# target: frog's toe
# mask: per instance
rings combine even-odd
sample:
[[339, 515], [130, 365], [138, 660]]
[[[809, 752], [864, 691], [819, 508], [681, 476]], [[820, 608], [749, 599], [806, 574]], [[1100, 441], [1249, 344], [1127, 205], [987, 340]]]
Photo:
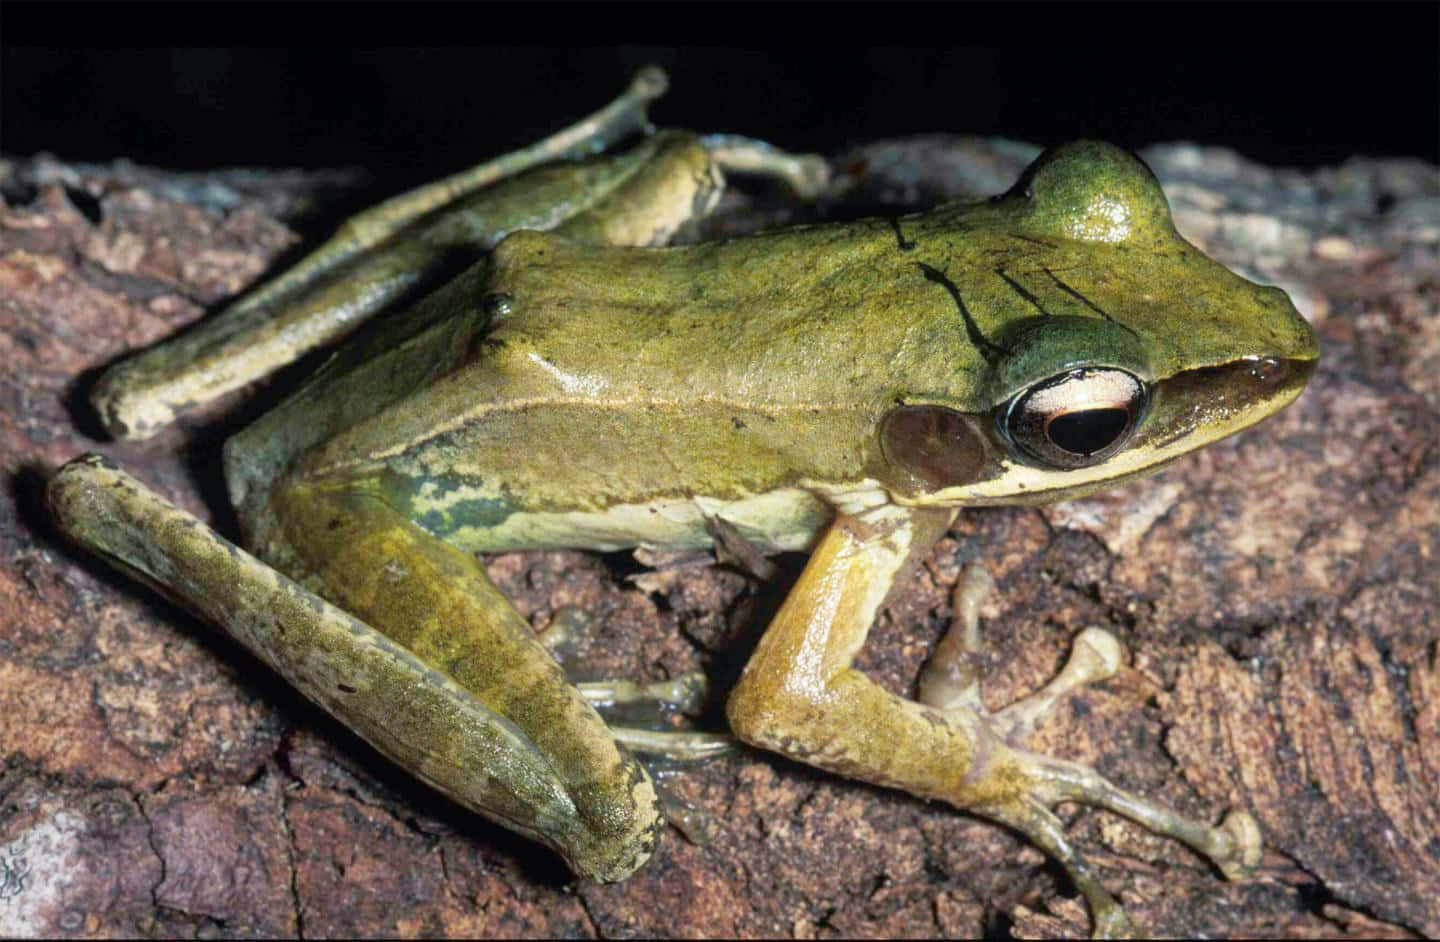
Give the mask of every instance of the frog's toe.
[[[711, 758], [734, 750], [735, 740], [729, 735], [672, 728], [677, 714], [694, 716], [703, 711], [710, 690], [704, 672], [690, 671], [667, 680], [636, 683], [628, 680], [580, 681], [573, 684], [586, 702], [601, 714], [617, 741], [634, 753], [679, 761], [693, 761]], [[568, 677], [583, 672], [583, 655], [596, 623], [592, 616], [578, 608], [567, 606], [556, 610], [550, 624], [538, 637]]]
[[1061, 671], [1041, 690], [997, 712], [993, 717], [994, 727], [1004, 740], [1012, 745], [1022, 745], [1040, 726], [1065, 696], [1089, 684], [1115, 676], [1123, 664], [1124, 647], [1113, 633], [1097, 627], [1083, 629], [1073, 642], [1070, 656]]
[[650, 768], [651, 775], [665, 820], [685, 837], [687, 841], [698, 846], [709, 845], [719, 834], [724, 827], [716, 816], [697, 807], [675, 790], [672, 782], [678, 774], [675, 770]]
[[536, 636], [589, 704], [602, 711], [635, 705], [650, 707], [658, 719], [669, 713], [697, 714], [704, 708], [709, 692], [707, 677], [700, 671], [687, 672], [667, 680], [638, 683], [627, 680], [599, 681], [574, 681], [575, 676], [586, 673], [585, 654], [593, 638], [596, 621], [589, 613], [575, 606], [562, 606], [555, 611], [549, 625]]
[[581, 650], [593, 635], [595, 618], [578, 606], [565, 605], [555, 609], [547, 626], [536, 635], [537, 639], [557, 662], [568, 677], [581, 665]]
[[982, 562], [973, 560], [965, 564], [952, 594], [952, 605], [955, 614], [949, 629], [937, 646], [922, 672], [918, 682], [918, 701], [941, 711], [961, 708], [983, 712], [980, 695], [980, 661], [979, 606], [995, 591], [995, 584]]
[[701, 143], [711, 154], [717, 165], [726, 173], [752, 174], [771, 178], [785, 183], [795, 195], [803, 199], [814, 199], [820, 196], [828, 186], [831, 178], [831, 168], [824, 158], [814, 154], [794, 154], [783, 151], [765, 142], [732, 134], [710, 134], [701, 138]]
[[1253, 876], [1260, 864], [1263, 853], [1263, 843], [1258, 823], [1251, 813], [1241, 810], [1232, 810], [1221, 822], [1219, 830], [1229, 838], [1229, 846], [1211, 858], [1228, 880], [1242, 880]]
[[1104, 629], [1092, 626], [1082, 631], [1077, 637], [1072, 648], [1071, 662], [1080, 662], [1085, 666], [1081, 669], [1091, 672], [1084, 682], [1107, 679], [1115, 675], [1123, 665], [1124, 647], [1114, 634]]
[[1093, 919], [1093, 938], [1129, 938], [1134, 936], [1134, 929], [1126, 913], [1114, 896], [1104, 887], [1092, 866], [1064, 832], [1061, 822], [1048, 807], [1049, 801], [1037, 798], [1033, 793], [1009, 797], [977, 809], [988, 816], [1018, 830], [1060, 863], [1075, 886], [1085, 898]]
[[[922, 672], [918, 684], [918, 701], [941, 711], [961, 710], [986, 715], [981, 700], [979, 606], [996, 588], [984, 565], [974, 561], [965, 564], [953, 593], [954, 621]], [[1124, 663], [1124, 647], [1115, 635], [1099, 627], [1088, 627], [1075, 638], [1069, 659], [1057, 676], [1042, 689], [987, 718], [991, 728], [1009, 745], [1022, 745], [1048, 717], [1063, 697], [1088, 684], [1113, 677]]]
[[727, 734], [692, 731], [659, 731], [633, 727], [611, 726], [610, 730], [617, 741], [632, 752], [678, 761], [694, 761], [712, 758], [732, 752], [736, 749], [736, 740]]
[[1068, 801], [1105, 809], [1132, 820], [1158, 835], [1178, 841], [1207, 858], [1229, 879], [1242, 879], [1253, 873], [1260, 861], [1262, 846], [1260, 830], [1253, 816], [1243, 811], [1232, 811], [1217, 827], [1192, 819], [1148, 801], [1115, 785], [1091, 768], [1069, 761], [1016, 750], [1012, 754], [1013, 770], [1021, 785], [1022, 799], [1046, 808]]
[[577, 682], [576, 686], [590, 705], [602, 710], [633, 704], [652, 704], [670, 711], [691, 714], [698, 713], [703, 707], [708, 696], [708, 680], [702, 672], [690, 671], [668, 680], [639, 683], [626, 680]]
[[1133, 925], [1124, 910], [1117, 903], [1093, 913], [1094, 927], [1091, 938], [1100, 939], [1128, 939], [1138, 937]]
[[[978, 718], [995, 736], [985, 745], [981, 759], [986, 775], [970, 780], [971, 800], [956, 802], [1019, 830], [1063, 865], [1076, 887], [1085, 897], [1094, 918], [1096, 937], [1121, 937], [1131, 935], [1131, 926], [1114, 898], [1106, 891], [1082, 853], [1070, 842], [1052, 809], [1064, 801], [1106, 809], [1138, 823], [1159, 836], [1177, 840], [1211, 861], [1229, 880], [1245, 879], [1259, 866], [1262, 850], [1261, 834], [1255, 818], [1245, 811], [1231, 811], [1217, 827], [1194, 820], [1119, 788], [1088, 766], [1017, 749], [999, 734], [1009, 729], [997, 716]], [[1081, 670], [1104, 671], [1112, 661], [1102, 641], [1087, 653], [1079, 649], [1071, 661], [1082, 660]]]
[[635, 753], [683, 762], [708, 759], [733, 751], [736, 744], [734, 738], [727, 734], [673, 728], [677, 714], [695, 715], [701, 712], [708, 696], [708, 680], [702, 672], [694, 671], [681, 674], [669, 680], [639, 683], [626, 680], [581, 682], [574, 684], [586, 701], [604, 717], [617, 741]]

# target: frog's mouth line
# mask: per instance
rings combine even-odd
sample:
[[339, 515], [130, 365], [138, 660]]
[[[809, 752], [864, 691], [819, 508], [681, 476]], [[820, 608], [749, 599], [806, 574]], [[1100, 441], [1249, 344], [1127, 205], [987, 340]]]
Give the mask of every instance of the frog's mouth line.
[[995, 460], [972, 482], [946, 488], [907, 503], [922, 505], [978, 506], [1040, 504], [1089, 494], [1155, 471], [1194, 450], [1237, 433], [1280, 411], [1298, 397], [1317, 367], [1315, 358], [1246, 358], [1219, 365], [1184, 371], [1152, 384], [1149, 408], [1130, 442], [1111, 459], [1085, 469], [1044, 468], [1017, 456], [1006, 444], [996, 442]]

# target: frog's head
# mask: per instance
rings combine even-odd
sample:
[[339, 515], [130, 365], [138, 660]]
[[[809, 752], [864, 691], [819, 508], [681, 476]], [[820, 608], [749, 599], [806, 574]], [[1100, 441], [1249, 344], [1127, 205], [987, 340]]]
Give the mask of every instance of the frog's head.
[[882, 427], [885, 459], [907, 482], [900, 498], [922, 504], [1031, 503], [1076, 496], [1155, 469], [1179, 456], [1241, 430], [1278, 411], [1297, 397], [1314, 369], [1318, 352], [1316, 336], [1282, 290], [1249, 282], [1206, 257], [1176, 233], [1164, 195], [1148, 167], [1120, 148], [1097, 142], [1080, 142], [1049, 150], [1034, 162], [1010, 191], [984, 205], [959, 210], [947, 223], [973, 246], [970, 266], [949, 265], [954, 277], [921, 263], [923, 275], [947, 288], [964, 319], [980, 377], [961, 398], [935, 397], [894, 408]]

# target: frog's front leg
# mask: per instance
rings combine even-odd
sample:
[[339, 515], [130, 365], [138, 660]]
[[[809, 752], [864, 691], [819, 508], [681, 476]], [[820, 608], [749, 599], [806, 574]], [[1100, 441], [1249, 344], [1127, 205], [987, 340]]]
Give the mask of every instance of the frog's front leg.
[[616, 741], [474, 559], [424, 532], [377, 499], [353, 488], [286, 490], [278, 496], [302, 537], [292, 550], [325, 600], [231, 544], [93, 454], [76, 460], [58, 471], [47, 489], [52, 512], [66, 533], [225, 629], [311, 699], [396, 762], [462, 804], [559, 851], [580, 875], [607, 881], [625, 878], [649, 858], [664, 820], [648, 774]]
[[[1060, 801], [1075, 801], [1113, 810], [1207, 854], [1228, 877], [1245, 873], [1258, 862], [1259, 836], [1249, 815], [1233, 815], [1220, 829], [1181, 818], [1118, 789], [1089, 768], [1020, 750], [1013, 738], [1027, 731], [1060, 691], [1091, 675], [1101, 676], [1118, 651], [1085, 651], [1051, 688], [1012, 712], [991, 716], [979, 706], [977, 680], [959, 668], [948, 687], [929, 685], [942, 709], [892, 695], [851, 666], [880, 607], [899, 574], [930, 547], [954, 516], [950, 511], [908, 509], [889, 505], [854, 516], [840, 516], [832, 525], [757, 648], [727, 706], [731, 725], [741, 739], [827, 770], [947, 802], [1014, 827], [1058, 859], [1091, 906], [1097, 936], [1124, 935], [1130, 931], [1129, 920], [1049, 809]], [[975, 632], [962, 625], [956, 649], [963, 654]]]
[[[983, 711], [980, 693], [980, 659], [979, 606], [996, 587], [982, 563], [972, 561], [963, 566], [953, 594], [954, 623], [938, 645], [918, 680], [918, 700], [927, 705], [943, 711], [959, 708]], [[1022, 746], [1066, 695], [1089, 683], [1114, 677], [1123, 662], [1123, 650], [1117, 638], [1106, 630], [1094, 626], [1081, 632], [1073, 642], [1071, 655], [1061, 672], [1042, 689], [993, 715], [994, 724], [1008, 745]]]

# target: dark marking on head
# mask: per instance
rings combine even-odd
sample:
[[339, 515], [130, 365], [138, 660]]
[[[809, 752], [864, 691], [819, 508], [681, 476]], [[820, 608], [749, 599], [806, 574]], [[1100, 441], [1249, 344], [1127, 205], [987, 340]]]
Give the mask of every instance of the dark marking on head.
[[887, 221], [894, 231], [897, 239], [897, 248], [902, 252], [908, 252], [916, 248], [918, 243], [907, 239], [903, 232], [899, 219], [890, 217]]
[[1055, 244], [1048, 241], [1017, 233], [1009, 233], [1011, 238], [1030, 243], [1047, 248], [1054, 248]]
[[1050, 312], [1043, 307], [1038, 298], [1005, 272], [1003, 268], [996, 268], [995, 273], [1002, 279], [1022, 298], [1038, 310], [1042, 315], [1050, 316]]
[[[1241, 359], [1223, 364], [1182, 371], [1156, 383], [1152, 414], [1141, 434], [1148, 446], [1164, 447], [1191, 434], [1201, 422], [1221, 422], [1235, 416], [1253, 412], [1257, 402], [1293, 395], [1308, 382], [1316, 367], [1317, 360], [1265, 357]], [[1195, 408], [1195, 403], [1204, 403], [1202, 408]]]
[[1106, 320], [1114, 323], [1134, 336], [1138, 336], [1135, 331], [1113, 317], [1081, 293], [1064, 282], [1049, 269], [1041, 267], [1043, 272], [1063, 291], [1083, 304]]
[[922, 262], [916, 262], [926, 279], [945, 288], [950, 294], [962, 316], [968, 339], [987, 362], [993, 363], [1009, 352], [992, 342], [981, 332], [963, 301], [957, 287], [944, 273]]

